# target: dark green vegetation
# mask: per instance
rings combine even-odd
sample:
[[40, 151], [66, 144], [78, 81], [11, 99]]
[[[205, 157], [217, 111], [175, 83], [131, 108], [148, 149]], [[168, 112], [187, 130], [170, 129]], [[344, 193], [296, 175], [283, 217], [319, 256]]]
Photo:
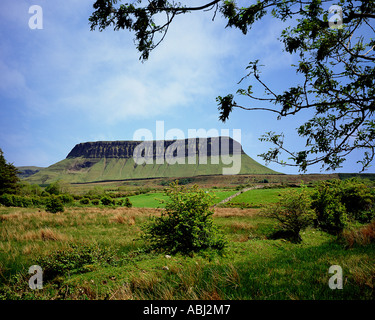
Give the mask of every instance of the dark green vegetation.
[[13, 193], [17, 191], [19, 179], [17, 173], [18, 175], [18, 171], [16, 167], [10, 163], [8, 163], [4, 157], [3, 152], [0, 148], [0, 195], [6, 193]]
[[284, 51], [300, 59], [292, 66], [296, 72], [296, 82], [277, 92], [272, 90], [272, 83], [265, 83], [261, 76], [262, 56], [254, 57], [255, 61], [250, 62], [246, 69], [247, 75], [239, 75], [240, 83], [245, 83], [250, 76], [254, 80], [246, 89], [237, 89], [237, 95], [250, 99], [250, 104], [255, 101], [256, 107], [237, 104], [232, 94], [217, 97], [221, 121], [226, 121], [233, 110], [239, 108], [250, 111], [259, 110], [271, 113], [280, 119], [300, 113], [307, 115], [310, 119], [303, 123], [297, 124], [296, 132], [305, 142], [305, 148], [297, 151], [290, 150], [284, 142], [284, 134], [271, 131], [262, 136], [259, 140], [270, 142], [275, 147], [261, 155], [264, 160], [296, 166], [305, 171], [309, 165], [318, 163], [329, 169], [338, 169], [347, 156], [355, 150], [363, 153], [358, 162], [365, 168], [369, 166], [375, 155], [374, 89], [375, 69], [374, 36], [375, 0], [354, 1], [342, 0], [337, 3], [327, 0], [315, 0], [311, 1], [293, 0], [285, 1], [263, 0], [245, 4], [235, 0], [220, 0], [203, 2], [188, 7], [180, 2], [162, 0], [146, 1], [139, 1], [129, 4], [121, 1], [97, 0], [93, 6], [94, 10], [90, 18], [91, 30], [112, 28], [116, 31], [125, 29], [134, 32], [137, 50], [141, 53], [141, 59], [147, 60], [151, 51], [163, 41], [176, 16], [182, 14], [194, 14], [200, 11], [212, 11], [212, 20], [221, 13], [227, 23], [227, 27], [235, 28], [251, 39], [251, 28], [257, 23], [272, 23], [267, 17], [291, 24], [281, 31], [279, 39], [284, 44]]
[[188, 254], [206, 249], [223, 250], [226, 244], [226, 241], [213, 222], [212, 216], [214, 212], [210, 207], [214, 204], [212, 195], [200, 189], [196, 185], [189, 188], [178, 186], [177, 182], [172, 184], [165, 191], [166, 195], [169, 199], [166, 201], [165, 208], [160, 217], [151, 217], [148, 223], [143, 226], [143, 232], [142, 239], [146, 241], [151, 250], [162, 251], [173, 254], [179, 253]]
[[265, 215], [278, 221], [278, 228], [274, 233], [274, 237], [286, 238], [294, 242], [298, 242], [302, 241], [300, 234], [300, 232], [310, 226], [316, 218], [315, 212], [312, 208], [310, 195], [305, 187], [300, 190], [290, 190], [284, 191], [279, 200], [275, 203], [267, 205], [265, 209], [261, 212]]
[[[150, 250], [148, 242], [142, 239], [145, 224], [149, 223], [150, 217], [161, 217], [164, 209], [150, 208], [132, 208], [116, 205], [117, 201], [124, 199], [124, 194], [104, 192], [98, 187], [81, 196], [71, 195], [73, 202], [66, 201], [64, 212], [50, 213], [41, 208], [0, 207], [0, 298], [5, 299], [310, 299], [316, 300], [327, 299], [374, 299], [375, 269], [375, 222], [352, 219], [363, 215], [352, 215], [347, 202], [341, 202], [347, 209], [349, 220], [340, 234], [327, 233], [313, 223], [299, 230], [301, 241], [297, 243], [275, 235], [279, 228], [279, 222], [266, 216], [260, 209], [284, 199], [290, 199], [303, 190], [311, 194], [320, 189], [311, 184], [309, 188], [289, 187], [250, 190], [242, 194], [241, 202], [252, 199], [247, 208], [235, 207], [213, 207], [212, 223], [220, 229], [227, 243], [223, 250], [217, 250], [213, 247], [200, 250], [187, 250], [182, 254], [172, 254], [173, 247], [162, 252]], [[363, 183], [348, 180], [341, 183], [332, 181], [320, 184], [334, 183], [348, 195], [357, 195], [359, 189], [359, 199], [368, 199], [368, 193], [363, 191], [364, 185], [373, 195], [373, 188], [370, 182]], [[45, 272], [43, 289], [33, 291], [28, 286], [28, 266], [39, 264]], [[342, 290], [329, 289], [328, 280], [333, 275], [328, 272], [330, 265], [339, 265], [343, 267], [344, 285]], [[165, 194], [165, 199], [170, 200], [171, 212], [181, 212], [178, 197], [188, 204], [194, 193], [182, 195], [178, 191], [171, 197]], [[129, 199], [154, 194], [150, 190], [139, 195], [128, 195]], [[113, 200], [107, 205], [102, 204], [101, 199], [106, 196]], [[64, 186], [53, 185], [48, 190], [64, 190]], [[192, 219], [190, 225], [199, 225], [201, 221]], [[80, 204], [81, 199], [88, 199], [89, 203]], [[209, 193], [201, 193], [205, 197], [216, 189], [211, 189]], [[364, 211], [374, 208], [363, 207]], [[232, 194], [237, 191], [233, 185]], [[97, 205], [92, 204], [95, 200], [99, 201]], [[36, 188], [27, 187], [36, 192]]]

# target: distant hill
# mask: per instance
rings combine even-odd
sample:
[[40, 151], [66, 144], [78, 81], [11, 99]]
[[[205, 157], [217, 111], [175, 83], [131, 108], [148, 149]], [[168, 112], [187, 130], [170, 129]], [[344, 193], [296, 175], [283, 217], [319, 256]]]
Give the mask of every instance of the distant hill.
[[16, 168], [21, 172], [17, 175], [22, 179], [26, 178], [38, 172], [43, 169], [44, 169], [44, 167], [30, 166], [21, 166]]
[[[195, 143], [195, 139], [189, 139], [170, 141], [103, 141], [80, 143], [74, 147], [65, 159], [39, 171], [24, 179], [31, 183], [46, 184], [59, 180], [71, 183], [80, 183], [115, 180], [139, 179], [165, 177], [188, 177], [202, 175], [212, 175], [223, 174], [223, 170], [228, 170], [232, 167], [239, 165], [237, 174], [278, 174], [278, 173], [260, 164], [248, 156], [237, 141], [227, 137], [217, 137], [213, 138], [200, 138], [199, 143]], [[148, 162], [140, 164], [141, 159]]]

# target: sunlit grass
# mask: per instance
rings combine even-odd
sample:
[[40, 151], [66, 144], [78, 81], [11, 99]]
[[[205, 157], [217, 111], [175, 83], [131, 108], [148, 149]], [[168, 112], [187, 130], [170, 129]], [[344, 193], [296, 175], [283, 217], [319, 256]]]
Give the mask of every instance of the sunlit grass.
[[[128, 197], [132, 203], [133, 207], [142, 208], [164, 208], [164, 203], [161, 203], [161, 200], [167, 200], [168, 198], [164, 193], [160, 192], [150, 193], [136, 195]], [[231, 190], [213, 190], [206, 190], [215, 197], [213, 199], [214, 205], [225, 199], [229, 197], [237, 191]]]
[[[227, 249], [221, 254], [209, 251], [189, 256], [178, 255], [166, 257], [165, 253], [149, 253], [142, 251], [142, 244], [138, 239], [141, 224], [151, 215], [160, 213], [160, 209], [126, 208], [67, 208], [65, 212], [53, 214], [37, 209], [15, 208], [0, 208], [0, 297], [30, 299], [257, 299], [374, 299], [375, 251], [374, 244], [346, 248], [332, 236], [311, 227], [301, 234], [303, 241], [297, 245], [284, 240], [270, 240], [269, 236], [273, 230], [275, 222], [261, 215], [258, 209], [215, 208], [214, 221], [224, 232], [229, 242]], [[31, 291], [28, 287], [28, 267], [36, 263], [38, 257], [69, 248], [71, 244], [83, 245], [90, 244], [111, 248], [116, 254], [115, 263], [88, 265], [83, 272], [73, 272], [68, 275], [62, 275], [54, 280], [45, 282], [42, 290]], [[335, 264], [342, 266], [344, 275], [344, 290], [331, 290], [328, 285], [330, 266]]]

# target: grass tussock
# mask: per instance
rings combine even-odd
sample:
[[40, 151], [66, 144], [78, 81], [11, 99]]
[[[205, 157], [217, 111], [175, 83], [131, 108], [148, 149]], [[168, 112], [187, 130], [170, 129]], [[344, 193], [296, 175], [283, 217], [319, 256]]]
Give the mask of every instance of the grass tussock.
[[259, 214], [259, 209], [251, 208], [242, 209], [238, 208], [223, 208], [215, 207], [213, 217], [231, 218], [232, 217], [252, 217], [258, 214]]
[[353, 247], [354, 245], [358, 245], [362, 246], [370, 244], [375, 242], [375, 220], [372, 221], [372, 222], [360, 228], [352, 229], [348, 230], [344, 230], [342, 234], [342, 237], [346, 243], [349, 248]]
[[32, 231], [27, 231], [26, 233], [22, 234], [18, 234], [14, 235], [14, 239], [18, 241], [33, 241], [37, 240], [48, 241], [67, 241], [72, 240], [71, 237], [70, 237], [55, 230], [51, 228], [43, 228], [38, 230]]
[[131, 226], [136, 224], [135, 215], [126, 215], [122, 213], [118, 213], [113, 216], [110, 217], [109, 221], [113, 223], [124, 224]]

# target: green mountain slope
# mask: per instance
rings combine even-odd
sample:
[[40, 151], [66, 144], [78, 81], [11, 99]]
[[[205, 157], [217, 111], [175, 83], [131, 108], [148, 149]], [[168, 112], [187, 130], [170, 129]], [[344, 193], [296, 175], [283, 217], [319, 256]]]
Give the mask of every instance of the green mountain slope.
[[[81, 183], [114, 180], [141, 179], [167, 177], [189, 177], [201, 175], [220, 175], [224, 173], [225, 168], [230, 168], [234, 165], [241, 169], [235, 174], [276, 174], [278, 173], [260, 164], [245, 154], [239, 144], [231, 139], [233, 146], [237, 143], [238, 149], [232, 148], [229, 154], [230, 158], [234, 153], [237, 158], [224, 164], [221, 156], [218, 156], [214, 148], [208, 149], [208, 153], [206, 164], [199, 163], [199, 156], [190, 159], [198, 159], [190, 165], [187, 157], [179, 158], [181, 162], [185, 162], [185, 164], [168, 164], [165, 160], [163, 164], [158, 164], [154, 157], [153, 164], [138, 164], [134, 161], [133, 156], [134, 148], [141, 142], [125, 141], [103, 142], [89, 142], [76, 145], [69, 154], [67, 158], [39, 171], [35, 174], [24, 179], [30, 183], [47, 184], [60, 180], [70, 183]], [[177, 141], [181, 141], [183, 147], [188, 144], [182, 140]], [[212, 140], [207, 140], [210, 146]], [[169, 150], [166, 146], [165, 150]]]
[[[77, 183], [112, 180], [141, 179], [163, 177], [188, 177], [200, 175], [213, 175], [222, 174], [223, 168], [232, 166], [231, 165], [215, 164], [211, 164], [211, 157], [208, 157], [207, 164], [175, 164], [171, 165], [167, 164], [149, 164], [137, 165], [132, 158], [128, 159], [104, 158], [91, 158], [92, 166], [78, 169], [83, 164], [87, 163], [87, 158], [83, 158], [65, 159], [47, 168], [41, 170], [37, 173], [25, 179], [27, 181], [31, 183], [46, 184], [59, 180], [71, 183]], [[241, 154], [241, 169], [239, 174], [275, 174], [278, 173], [258, 163], [245, 154]]]

